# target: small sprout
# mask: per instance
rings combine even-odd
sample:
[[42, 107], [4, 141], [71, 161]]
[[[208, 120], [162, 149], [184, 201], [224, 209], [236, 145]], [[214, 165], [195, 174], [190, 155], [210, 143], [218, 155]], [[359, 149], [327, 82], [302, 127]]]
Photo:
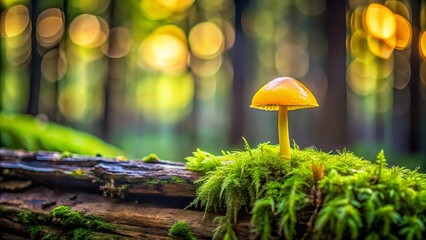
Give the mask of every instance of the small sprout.
[[115, 159], [120, 161], [124, 161], [129, 160], [124, 156], [116, 156]]
[[142, 161], [145, 162], [149, 163], [150, 162], [158, 162], [156, 161], [160, 160], [158, 156], [156, 154], [153, 153], [149, 154], [149, 155], [142, 158]]
[[67, 206], [58, 206], [51, 211], [50, 216], [51, 222], [60, 225], [64, 228], [71, 229], [84, 228], [96, 230], [101, 230], [99, 231], [105, 230], [109, 231], [114, 229], [115, 227], [96, 215], [84, 215], [82, 212], [71, 210], [71, 208]]
[[312, 164], [311, 166], [313, 179], [315, 184], [319, 181], [324, 178], [325, 173], [324, 172], [324, 167], [322, 165], [318, 165]]
[[183, 221], [179, 221], [175, 223], [172, 226], [169, 231], [169, 235], [172, 240], [196, 240], [196, 238], [192, 235], [189, 224], [187, 222]]
[[103, 191], [103, 195], [106, 197], [108, 197], [120, 199], [124, 199], [125, 197], [125, 192], [128, 187], [129, 186], [125, 184], [120, 186], [115, 186], [115, 182], [112, 178], [110, 183], [106, 183], [104, 186], [100, 186], [100, 190]]
[[387, 164], [387, 161], [384, 154], [384, 150], [382, 149], [378, 154], [377, 156], [376, 163], [378, 166], [378, 171], [377, 176], [378, 177], [374, 178], [374, 183], [377, 184], [379, 182], [382, 170], [382, 168], [386, 168]]

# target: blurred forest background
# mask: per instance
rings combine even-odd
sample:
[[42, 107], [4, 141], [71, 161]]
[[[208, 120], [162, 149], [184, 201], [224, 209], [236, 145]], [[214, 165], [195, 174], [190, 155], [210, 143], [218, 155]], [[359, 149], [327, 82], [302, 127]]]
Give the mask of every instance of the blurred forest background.
[[390, 0], [384, 1], [354, 0], [234, 0], [127, 0], [58, 0], [40, 1], [18, 0], [0, 0], [0, 111], [4, 113], [26, 113], [91, 133], [121, 148], [131, 157], [140, 157], [153, 152], [165, 159], [182, 160], [198, 147], [217, 154], [223, 149], [240, 149], [243, 145], [241, 137], [245, 137], [253, 146], [265, 141], [277, 144], [277, 113], [249, 109], [252, 95], [265, 83], [279, 76], [292, 76], [309, 87], [319, 102], [319, 108], [289, 112], [290, 136], [301, 147], [314, 146], [325, 151], [345, 148], [373, 160], [380, 149], [384, 148], [389, 160], [395, 164], [426, 167], [426, 4], [424, 0]]

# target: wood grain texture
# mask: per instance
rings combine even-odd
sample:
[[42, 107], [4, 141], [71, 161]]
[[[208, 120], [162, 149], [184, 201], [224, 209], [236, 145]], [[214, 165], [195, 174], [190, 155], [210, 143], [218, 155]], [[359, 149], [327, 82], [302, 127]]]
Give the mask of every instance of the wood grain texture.
[[[26, 211], [47, 215], [51, 210], [60, 205], [70, 206], [72, 210], [80, 211], [86, 214], [95, 214], [118, 227], [115, 231], [107, 233], [98, 233], [107, 238], [118, 239], [169, 239], [168, 232], [171, 226], [177, 221], [186, 221], [190, 226], [193, 234], [199, 239], [211, 239], [215, 226], [213, 219], [219, 214], [215, 213], [204, 214], [200, 209], [185, 209], [195, 196], [194, 181], [200, 177], [198, 173], [187, 170], [183, 164], [160, 160], [155, 162], [147, 163], [139, 161], [122, 161], [97, 157], [61, 157], [60, 153], [48, 152], [31, 153], [24, 151], [16, 151], [0, 149], [0, 157], [1, 183], [6, 187], [0, 190], [0, 239], [25, 239], [29, 237], [28, 230], [20, 221], [19, 212]], [[103, 196], [103, 192], [100, 187], [112, 184], [116, 187], [124, 186], [124, 199], [117, 199]], [[237, 233], [241, 239], [249, 239], [249, 225], [247, 217], [243, 217], [236, 229]]]

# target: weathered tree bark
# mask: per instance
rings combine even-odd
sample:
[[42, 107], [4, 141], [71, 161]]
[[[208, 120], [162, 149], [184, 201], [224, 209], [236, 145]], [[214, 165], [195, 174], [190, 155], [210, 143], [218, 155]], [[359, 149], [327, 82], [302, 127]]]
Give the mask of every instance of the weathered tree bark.
[[[183, 210], [195, 196], [194, 181], [200, 176], [198, 173], [187, 170], [183, 164], [160, 160], [151, 162], [133, 161], [123, 161], [98, 157], [63, 157], [60, 153], [50, 152], [42, 152], [32, 153], [24, 151], [15, 151], [0, 149], [0, 239], [16, 239], [29, 237], [28, 231], [19, 216], [20, 212], [27, 211], [47, 215], [54, 208], [61, 205], [70, 206], [73, 210], [80, 211], [86, 214], [94, 214], [117, 226], [116, 230], [106, 233], [109, 238], [152, 239], [168, 239], [168, 230], [177, 221], [185, 221], [190, 225], [193, 235], [200, 239], [208, 239], [212, 237], [212, 232], [215, 227], [213, 220], [217, 214], [211, 213], [204, 216], [204, 212], [196, 209]], [[248, 221], [242, 221], [236, 228], [237, 233], [243, 239], [248, 238]]]

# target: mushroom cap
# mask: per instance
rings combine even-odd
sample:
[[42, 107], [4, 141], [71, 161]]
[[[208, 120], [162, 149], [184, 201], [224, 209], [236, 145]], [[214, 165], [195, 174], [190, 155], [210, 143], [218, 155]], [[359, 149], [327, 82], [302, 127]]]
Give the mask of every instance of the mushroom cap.
[[264, 85], [254, 96], [251, 103], [250, 107], [263, 110], [274, 111], [278, 111], [280, 106], [287, 106], [287, 110], [295, 110], [305, 108], [310, 108], [319, 106], [316, 99], [306, 86], [301, 83], [295, 79], [288, 77], [281, 77], [273, 80]]

